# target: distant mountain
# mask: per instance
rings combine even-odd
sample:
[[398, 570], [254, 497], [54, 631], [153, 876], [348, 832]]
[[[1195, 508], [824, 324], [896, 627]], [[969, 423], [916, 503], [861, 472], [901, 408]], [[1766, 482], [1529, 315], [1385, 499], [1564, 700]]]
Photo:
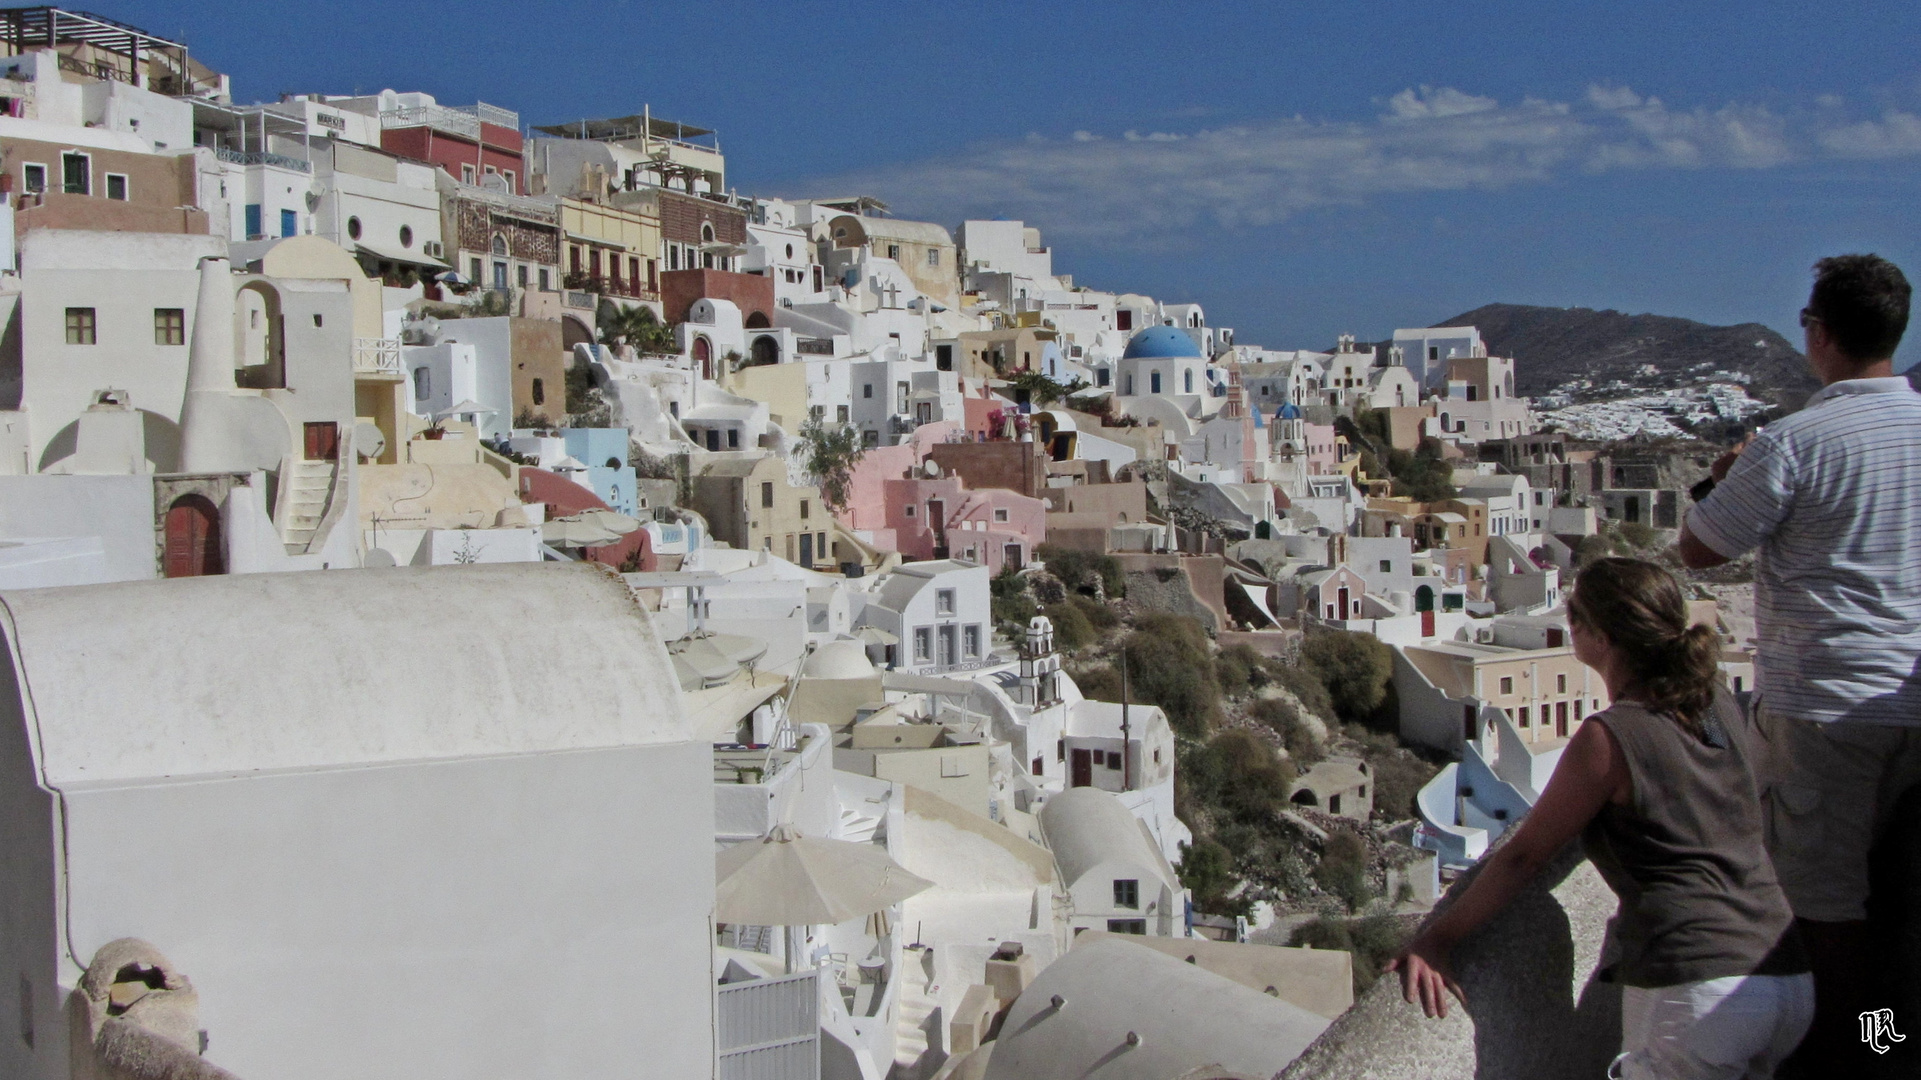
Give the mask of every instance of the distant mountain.
[[1537, 396], [1573, 379], [1589, 379], [1600, 385], [1617, 378], [1645, 386], [1648, 380], [1635, 374], [1644, 365], [1653, 365], [1664, 374], [1683, 375], [1698, 365], [1750, 374], [1752, 395], [1795, 411], [1819, 385], [1801, 352], [1778, 333], [1759, 323], [1713, 326], [1681, 318], [1590, 309], [1489, 304], [1435, 325], [1478, 327], [1490, 353], [1516, 359], [1516, 391]]

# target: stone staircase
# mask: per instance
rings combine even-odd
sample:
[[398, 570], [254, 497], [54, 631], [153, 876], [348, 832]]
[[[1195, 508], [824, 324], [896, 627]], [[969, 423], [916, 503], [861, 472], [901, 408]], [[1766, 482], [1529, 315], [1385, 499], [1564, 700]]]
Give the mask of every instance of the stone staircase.
[[288, 462], [282, 470], [279, 525], [287, 553], [291, 555], [304, 554], [308, 552], [326, 512], [337, 479], [338, 462], [297, 460]]
[[840, 829], [839, 838], [850, 842], [865, 843], [874, 839], [882, 820], [880, 816], [865, 816], [855, 809], [843, 806], [840, 811]]
[[933, 958], [931, 947], [918, 950], [907, 950], [903, 957], [903, 975], [899, 992], [895, 1058], [889, 1080], [924, 1080], [937, 1070], [945, 1056], [938, 1044], [930, 1046], [930, 1037], [939, 1022], [937, 996], [940, 987], [932, 981]]

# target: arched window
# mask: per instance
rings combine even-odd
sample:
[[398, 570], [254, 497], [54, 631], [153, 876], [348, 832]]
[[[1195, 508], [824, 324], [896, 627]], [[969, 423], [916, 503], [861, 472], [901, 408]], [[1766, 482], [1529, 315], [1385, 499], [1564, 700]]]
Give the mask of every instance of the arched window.
[[413, 231], [409, 225], [403, 225], [399, 227], [398, 236], [400, 242], [403, 248], [410, 248], [413, 242], [414, 236]]
[[498, 256], [506, 256], [508, 253], [508, 244], [503, 234], [497, 234], [492, 238], [491, 249], [492, 254]]
[[713, 243], [715, 236], [715, 232], [711, 223], [703, 223], [701, 230], [701, 239], [703, 243]]
[[1162, 385], [1161, 374], [1158, 370], [1150, 373], [1150, 394], [1159, 395], [1162, 390]]
[[360, 219], [356, 216], [353, 216], [348, 219], [347, 226], [347, 232], [350, 239], [358, 240], [362, 233], [362, 227]]
[[164, 575], [169, 578], [223, 574], [225, 570], [218, 509], [207, 497], [197, 494], [188, 494], [177, 499], [167, 510], [164, 527]]
[[1185, 369], [1183, 376], [1184, 388], [1183, 392], [1189, 394], [1193, 394], [1193, 369]]

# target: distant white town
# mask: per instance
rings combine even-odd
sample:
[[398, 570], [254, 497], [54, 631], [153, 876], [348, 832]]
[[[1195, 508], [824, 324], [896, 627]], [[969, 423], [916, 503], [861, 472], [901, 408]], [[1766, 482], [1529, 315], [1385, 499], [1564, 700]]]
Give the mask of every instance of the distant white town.
[[[1382, 956], [1536, 799], [1580, 719], [1608, 703], [1602, 680], [1573, 657], [1562, 585], [1596, 553], [1654, 549], [1706, 465], [1684, 442], [1696, 426], [1760, 418], [1744, 374], [1709, 367], [1526, 398], [1475, 326], [1397, 329], [1390, 344], [1251, 343], [1200, 304], [1075, 283], [1033, 222], [892, 217], [880, 192], [772, 199], [737, 192], [712, 131], [635, 101], [630, 115], [529, 124], [512, 108], [403, 89], [246, 103], [210, 54], [97, 15], [42, 7], [0, 9], [0, 627], [6, 639], [0, 982], [0, 1076], [27, 1078], [617, 1077], [872, 1080], [1337, 1076], [1385, 1038], [1366, 1008]], [[1724, 629], [1724, 675], [1736, 693], [1752, 689], [1751, 631], [1738, 587], [1695, 596], [1696, 618]], [[1471, 1055], [1472, 1029], [1439, 1025], [1423, 1038]]]

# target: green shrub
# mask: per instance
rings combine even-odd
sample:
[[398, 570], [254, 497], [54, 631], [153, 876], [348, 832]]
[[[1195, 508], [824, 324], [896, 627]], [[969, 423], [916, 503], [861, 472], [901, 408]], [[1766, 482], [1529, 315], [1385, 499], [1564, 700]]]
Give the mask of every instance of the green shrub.
[[1264, 665], [1265, 672], [1273, 682], [1292, 693], [1308, 711], [1330, 720], [1334, 718], [1334, 708], [1325, 686], [1315, 674], [1301, 667], [1286, 664], [1276, 660], [1267, 660]]
[[1293, 704], [1283, 699], [1263, 699], [1253, 704], [1249, 711], [1250, 717], [1270, 728], [1280, 735], [1289, 756], [1299, 768], [1308, 768], [1325, 758], [1326, 750], [1309, 725]]
[[1049, 571], [1072, 592], [1094, 595], [1097, 590], [1109, 600], [1121, 598], [1125, 592], [1124, 579], [1118, 561], [1109, 555], [1092, 553], [1050, 544], [1042, 544], [1036, 550], [1035, 555], [1045, 563]]
[[1292, 765], [1279, 757], [1268, 743], [1247, 730], [1228, 730], [1186, 755], [1180, 766], [1188, 771], [1188, 782], [1194, 797], [1209, 808], [1219, 808], [1243, 823], [1258, 826], [1269, 822], [1275, 809], [1284, 806], [1296, 774]]
[[1151, 613], [1139, 619], [1136, 629], [1123, 642], [1132, 699], [1161, 706], [1176, 732], [1196, 738], [1210, 731], [1218, 722], [1220, 690], [1205, 634], [1195, 619], [1163, 613]]
[[1181, 845], [1182, 858], [1176, 869], [1182, 883], [1192, 891], [1197, 909], [1210, 913], [1226, 915], [1244, 915], [1249, 913], [1251, 902], [1245, 898], [1229, 899], [1226, 895], [1240, 880], [1233, 873], [1233, 855], [1226, 846], [1214, 840], [1200, 839], [1190, 845]]
[[1347, 951], [1354, 955], [1352, 964], [1354, 993], [1357, 998], [1371, 986], [1381, 974], [1387, 962], [1400, 950], [1411, 935], [1410, 926], [1396, 916], [1381, 914], [1358, 919], [1319, 919], [1297, 928], [1289, 939], [1290, 946]]
[[1372, 896], [1367, 880], [1367, 852], [1365, 844], [1357, 834], [1346, 830], [1338, 830], [1331, 833], [1325, 846], [1321, 861], [1314, 874], [1315, 881], [1325, 891], [1341, 899], [1351, 912], [1360, 910]]
[[1081, 609], [1075, 605], [1064, 601], [1049, 606], [1042, 611], [1051, 621], [1054, 628], [1057, 649], [1065, 653], [1076, 652], [1097, 640], [1099, 636]]
[[1070, 595], [1067, 599], [1067, 603], [1078, 609], [1096, 631], [1103, 634], [1120, 624], [1120, 616], [1114, 608], [1090, 597], [1081, 595]]
[[1387, 684], [1392, 675], [1392, 651], [1374, 635], [1330, 630], [1311, 633], [1301, 647], [1302, 667], [1315, 675], [1325, 687], [1335, 713], [1342, 721], [1363, 721], [1369, 718], [1384, 696]]
[[1009, 634], [1024, 633], [1027, 624], [1039, 610], [1027, 593], [1025, 582], [1010, 568], [990, 580], [991, 612], [995, 621]]

